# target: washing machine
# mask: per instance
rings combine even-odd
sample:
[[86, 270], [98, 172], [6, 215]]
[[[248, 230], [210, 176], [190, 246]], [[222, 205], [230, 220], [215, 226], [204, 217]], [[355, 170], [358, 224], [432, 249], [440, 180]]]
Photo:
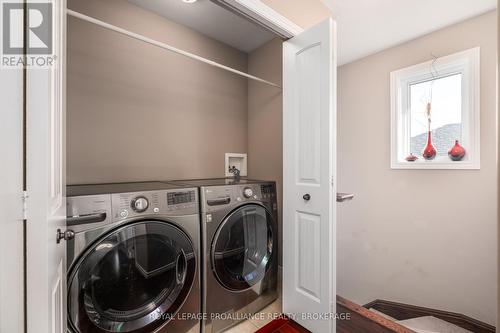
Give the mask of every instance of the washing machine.
[[170, 185], [158, 182], [130, 183], [68, 186], [67, 191], [68, 228], [75, 232], [75, 238], [68, 242], [68, 331], [74, 333], [108, 333], [113, 332], [150, 333], [157, 332], [200, 333], [200, 273], [199, 254], [200, 230], [198, 189]]
[[200, 190], [200, 210], [202, 226], [202, 250], [203, 261], [202, 282], [202, 308], [205, 314], [203, 325], [203, 333], [217, 333], [225, 330], [259, 311], [277, 299], [278, 253], [277, 199], [275, 182], [271, 182], [245, 179], [235, 180], [231, 178], [171, 182], [174, 184], [182, 184], [186, 186], [197, 186]]

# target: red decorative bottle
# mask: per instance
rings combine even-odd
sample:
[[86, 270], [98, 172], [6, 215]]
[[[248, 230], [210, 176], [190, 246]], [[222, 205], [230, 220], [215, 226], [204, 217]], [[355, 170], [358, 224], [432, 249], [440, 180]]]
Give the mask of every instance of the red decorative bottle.
[[458, 140], [455, 140], [455, 145], [448, 151], [448, 155], [451, 160], [455, 161], [459, 161], [463, 159], [465, 155], [466, 152], [464, 148], [460, 145]]
[[422, 153], [423, 158], [426, 160], [433, 160], [435, 157], [437, 153], [436, 149], [432, 143], [431, 121], [431, 109], [432, 107], [430, 101], [426, 106], [426, 112], [428, 123], [428, 137], [427, 144]]
[[430, 129], [428, 132], [428, 139], [427, 144], [423, 151], [422, 155], [425, 160], [433, 160], [435, 157], [437, 153], [436, 149], [432, 143], [432, 137]]

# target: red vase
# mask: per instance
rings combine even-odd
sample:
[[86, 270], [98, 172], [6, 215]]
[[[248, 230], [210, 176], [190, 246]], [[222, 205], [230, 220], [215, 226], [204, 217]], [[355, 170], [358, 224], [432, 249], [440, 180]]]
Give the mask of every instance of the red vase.
[[432, 143], [431, 131], [429, 129], [428, 134], [428, 139], [427, 144], [423, 151], [422, 155], [425, 160], [433, 160], [435, 157], [437, 153], [436, 149]]
[[450, 159], [454, 161], [458, 161], [462, 160], [465, 155], [466, 152], [464, 148], [460, 145], [458, 140], [455, 140], [455, 145], [448, 151], [448, 155]]

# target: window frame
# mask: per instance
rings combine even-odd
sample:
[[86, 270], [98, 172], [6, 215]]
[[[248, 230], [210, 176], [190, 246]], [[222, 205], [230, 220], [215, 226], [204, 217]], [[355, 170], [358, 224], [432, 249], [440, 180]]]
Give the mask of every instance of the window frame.
[[414, 162], [405, 162], [405, 157], [409, 155], [408, 146], [411, 116], [410, 86], [413, 84], [428, 81], [433, 79], [430, 69], [433, 60], [390, 72], [391, 110], [391, 169], [480, 169], [480, 48], [476, 47], [467, 50], [438, 58], [434, 65], [439, 75], [435, 79], [457, 74], [462, 74], [462, 139], [460, 143], [466, 148], [467, 153], [463, 161], [452, 161], [447, 157], [438, 157], [434, 160], [427, 161], [422, 158], [420, 152], [412, 152], [420, 158]]

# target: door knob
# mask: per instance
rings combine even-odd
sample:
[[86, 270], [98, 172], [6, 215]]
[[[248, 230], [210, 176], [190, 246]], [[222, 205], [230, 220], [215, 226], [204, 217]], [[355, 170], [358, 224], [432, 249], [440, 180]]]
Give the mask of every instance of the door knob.
[[305, 201], [309, 201], [311, 198], [310, 194], [305, 194], [304, 193], [303, 198]]
[[65, 241], [71, 240], [75, 237], [75, 233], [74, 231], [69, 229], [63, 232], [61, 229], [57, 229], [57, 232], [56, 241], [58, 245], [61, 241], [62, 240], [67, 240]]

